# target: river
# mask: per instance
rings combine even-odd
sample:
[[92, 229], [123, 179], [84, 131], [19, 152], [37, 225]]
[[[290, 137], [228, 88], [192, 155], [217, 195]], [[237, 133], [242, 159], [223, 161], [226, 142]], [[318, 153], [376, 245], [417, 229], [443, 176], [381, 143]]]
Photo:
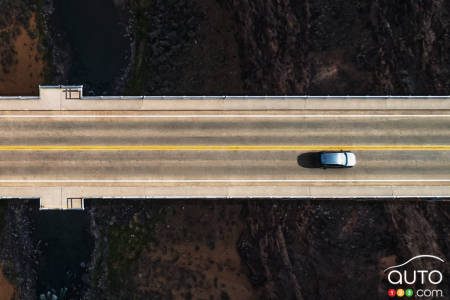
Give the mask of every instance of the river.
[[126, 66], [129, 52], [129, 39], [124, 37], [125, 31], [123, 23], [125, 13], [123, 8], [117, 8], [111, 0], [66, 0], [64, 1], [55, 1], [54, 23], [58, 29], [56, 29], [69, 45], [66, 45], [66, 49], [70, 49], [71, 62], [67, 77], [70, 84], [84, 84], [86, 93], [97, 94], [110, 94], [114, 91], [117, 80]]
[[37, 238], [39, 242], [39, 249], [41, 253], [39, 260], [37, 289], [39, 295], [54, 289], [56, 295], [59, 295], [61, 288], [67, 288], [67, 294], [65, 299], [79, 299], [84, 289], [83, 275], [86, 274], [87, 266], [90, 260], [90, 254], [93, 244], [91, 236], [89, 232], [89, 220], [87, 214], [83, 211], [40, 211], [37, 229]]

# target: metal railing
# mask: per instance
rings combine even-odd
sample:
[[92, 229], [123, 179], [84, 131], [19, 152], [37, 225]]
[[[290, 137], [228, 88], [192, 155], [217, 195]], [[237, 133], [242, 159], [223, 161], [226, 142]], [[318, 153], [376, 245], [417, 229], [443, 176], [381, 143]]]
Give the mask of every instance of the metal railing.
[[0, 100], [38, 100], [41, 98], [38, 96], [0, 96]]
[[83, 85], [39, 85], [39, 88], [42, 89], [82, 89], [83, 87]]
[[449, 100], [450, 96], [308, 96], [303, 96], [82, 96], [80, 100], [227, 100], [231, 101], [238, 100], [356, 100], [360, 99], [373, 100], [384, 100], [393, 99], [402, 100], [421, 99], [444, 100]]
[[[242, 100], [322, 100], [357, 100], [361, 99], [372, 100], [390, 100], [388, 99], [403, 100], [419, 99], [430, 100], [450, 100], [450, 95], [446, 95], [434, 96], [430, 95], [422, 96], [398, 95], [387, 95], [373, 96], [369, 95], [363, 96], [354, 96], [346, 95], [334, 96], [330, 95], [322, 96], [298, 95], [292, 96], [283, 95], [271, 96], [228, 96], [224, 95], [210, 96], [83, 96], [83, 85], [40, 85], [39, 89], [75, 89], [80, 91], [80, 99], [75, 100], [204, 100], [223, 100], [227, 101]], [[0, 100], [37, 100], [41, 98], [38, 96], [0, 96]]]

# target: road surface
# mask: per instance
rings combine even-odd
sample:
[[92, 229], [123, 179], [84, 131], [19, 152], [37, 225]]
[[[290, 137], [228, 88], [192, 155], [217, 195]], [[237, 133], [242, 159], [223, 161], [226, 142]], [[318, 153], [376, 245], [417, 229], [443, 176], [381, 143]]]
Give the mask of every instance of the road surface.
[[[83, 116], [35, 114], [31, 115], [3, 115], [0, 119], [0, 186], [37, 186], [80, 185], [133, 186], [171, 184], [207, 184], [230, 185], [237, 184], [280, 185], [365, 185], [369, 184], [392, 185], [431, 185], [450, 186], [450, 117], [446, 115], [417, 115], [399, 116], [356, 114], [349, 115], [335, 114], [302, 115], [291, 111], [286, 115], [279, 111], [275, 113], [266, 112], [262, 115], [241, 113], [227, 116], [222, 113], [206, 112], [201, 115], [186, 113], [177, 114], [161, 112], [155, 115], [100, 115], [94, 112], [82, 112]], [[352, 150], [357, 156], [357, 166], [350, 169], [322, 169], [314, 167], [309, 153], [323, 150]]]

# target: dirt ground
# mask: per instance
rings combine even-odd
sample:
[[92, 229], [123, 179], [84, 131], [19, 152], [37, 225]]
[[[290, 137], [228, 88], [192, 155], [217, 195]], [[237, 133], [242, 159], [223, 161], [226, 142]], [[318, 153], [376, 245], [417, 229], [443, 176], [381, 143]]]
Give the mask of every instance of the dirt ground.
[[[161, 200], [131, 200], [118, 202], [98, 199], [89, 201], [86, 207], [92, 219], [92, 230], [96, 244], [90, 265], [90, 285], [86, 299], [188, 299], [226, 300], [231, 299], [272, 299], [382, 299], [389, 286], [382, 269], [405, 260], [419, 253], [433, 253], [445, 259], [448, 252], [448, 233], [449, 207], [446, 203], [353, 201], [290, 201], [252, 200], [248, 201], [192, 200], [177, 201]], [[442, 268], [445, 277], [449, 269]]]
[[175, 214], [166, 218], [165, 226], [158, 233], [158, 244], [151, 245], [148, 250], [142, 253], [136, 264], [138, 270], [132, 275], [138, 283], [137, 288], [142, 291], [149, 291], [161, 295], [166, 299], [233, 299], [258, 299], [250, 283], [245, 274], [236, 246], [244, 226], [243, 222], [239, 218], [242, 205], [237, 203], [233, 205], [212, 205], [208, 208], [204, 204], [193, 204], [187, 203], [177, 208]]
[[[239, 54], [239, 46], [234, 36], [237, 29], [232, 20], [232, 13], [222, 8], [220, 1], [198, 0], [194, 2], [200, 11], [204, 13], [200, 19], [197, 34], [191, 42], [190, 49], [185, 55], [175, 59], [183, 67], [183, 71], [175, 93], [180, 94], [196, 94], [214, 95], [218, 94], [237, 95], [245, 94], [243, 88]], [[186, 57], [191, 58], [198, 58], [186, 60]]]
[[15, 287], [5, 278], [1, 269], [0, 267], [0, 300], [10, 300], [14, 299], [14, 297]]
[[0, 199], [0, 300], [11, 299], [12, 295], [14, 300], [31, 299], [35, 299], [36, 293], [35, 287], [37, 278], [35, 266], [36, 266], [36, 241], [34, 238], [34, 232], [38, 211], [39, 201], [34, 200]]
[[89, 214], [93, 217], [92, 230], [96, 245], [92, 255], [89, 279], [91, 288], [86, 295], [86, 299], [193, 299], [257, 299], [261, 298], [247, 276], [246, 266], [242, 262], [237, 245], [246, 225], [241, 216], [243, 204], [238, 201], [231, 203], [224, 201], [209, 202], [200, 200], [184, 201], [158, 201], [134, 200], [119, 203], [102, 200], [90, 200], [86, 206]]
[[[23, 26], [16, 24], [5, 30], [16, 30], [15, 27], [20, 27], [20, 33], [14, 42], [14, 48], [17, 53], [13, 60], [17, 62], [17, 64], [13, 63], [9, 68], [9, 72], [5, 73], [0, 67], [0, 95], [10, 96], [15, 95], [21, 95], [26, 96], [38, 94], [38, 85], [42, 83], [44, 64], [42, 57], [38, 50], [39, 39], [36, 36], [33, 40]], [[30, 21], [30, 32], [37, 32], [35, 14], [33, 13]], [[8, 47], [11, 45], [0, 45], [0, 47]]]

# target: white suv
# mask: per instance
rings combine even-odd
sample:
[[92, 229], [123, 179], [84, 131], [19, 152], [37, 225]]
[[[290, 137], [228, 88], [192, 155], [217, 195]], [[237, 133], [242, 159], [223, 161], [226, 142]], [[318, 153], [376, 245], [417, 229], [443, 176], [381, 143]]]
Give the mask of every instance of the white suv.
[[356, 158], [354, 154], [354, 153], [346, 151], [342, 151], [338, 152], [321, 152], [320, 155], [320, 166], [324, 168], [349, 168], [355, 166], [356, 162]]

